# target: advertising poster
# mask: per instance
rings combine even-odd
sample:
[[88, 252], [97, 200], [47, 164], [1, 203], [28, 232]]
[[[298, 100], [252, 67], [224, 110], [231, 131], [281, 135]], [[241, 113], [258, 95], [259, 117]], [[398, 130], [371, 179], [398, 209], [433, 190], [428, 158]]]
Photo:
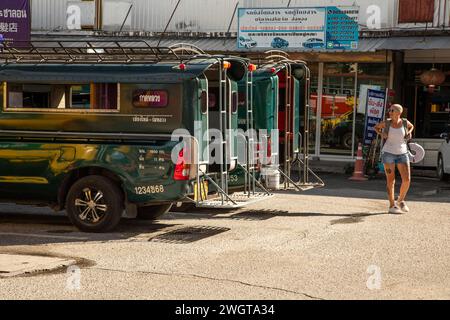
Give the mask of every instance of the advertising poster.
[[31, 22], [30, 11], [30, 5], [29, 0], [1, 0], [0, 13], [0, 41], [4, 42], [7, 41], [10, 45], [19, 46], [27, 46], [27, 43], [30, 39]]
[[367, 102], [365, 122], [364, 145], [370, 146], [372, 142], [376, 136], [375, 125], [384, 120], [385, 108], [386, 95], [385, 91], [373, 90], [368, 89]]
[[239, 49], [264, 48], [280, 49], [295, 48], [328, 50], [326, 49], [353, 50], [358, 49], [358, 21], [359, 7], [306, 7], [304, 8], [239, 8], [238, 13], [238, 34], [237, 45]]
[[359, 11], [358, 7], [327, 7], [326, 32], [326, 37], [327, 49], [352, 50], [357, 49], [358, 45], [359, 30], [358, 25], [358, 17]]

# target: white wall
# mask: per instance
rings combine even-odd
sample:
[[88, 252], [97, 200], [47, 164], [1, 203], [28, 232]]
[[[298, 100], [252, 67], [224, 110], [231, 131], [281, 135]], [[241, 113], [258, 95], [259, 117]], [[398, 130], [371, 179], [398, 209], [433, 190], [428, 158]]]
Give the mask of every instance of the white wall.
[[[163, 30], [178, 0], [104, 0], [104, 22], [107, 23], [106, 30], [119, 30], [129, 6], [132, 5], [130, 15], [125, 24], [124, 30], [143, 31], [153, 31], [157, 32]], [[168, 29], [173, 32], [193, 31], [206, 32], [226, 32], [238, 0], [182, 0]], [[377, 6], [380, 11], [381, 28], [407, 27], [411, 25], [397, 25], [397, 14], [398, 0], [291, 0], [290, 7], [327, 6], [349, 6], [356, 5], [360, 6], [360, 12], [359, 21], [362, 29], [367, 28], [367, 21], [370, 15], [366, 10], [371, 6]], [[43, 30], [66, 29], [66, 11], [68, 0], [32, 0], [32, 30]], [[239, 0], [239, 7], [286, 7], [290, 0]], [[435, 26], [439, 20], [442, 26], [444, 19], [449, 26], [450, 10], [450, 0], [436, 0]], [[237, 32], [237, 17], [235, 17], [230, 31]], [[444, 13], [444, 5], [447, 1], [446, 11]]]

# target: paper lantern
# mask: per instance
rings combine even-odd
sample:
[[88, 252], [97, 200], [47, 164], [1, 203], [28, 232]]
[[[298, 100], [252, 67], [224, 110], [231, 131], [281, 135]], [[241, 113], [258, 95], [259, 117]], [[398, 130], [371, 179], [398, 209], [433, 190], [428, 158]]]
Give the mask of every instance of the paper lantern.
[[434, 92], [433, 91], [435, 87], [440, 85], [445, 82], [446, 78], [446, 76], [444, 72], [433, 67], [433, 68], [429, 70], [424, 72], [420, 77], [421, 82], [427, 86], [430, 92]]

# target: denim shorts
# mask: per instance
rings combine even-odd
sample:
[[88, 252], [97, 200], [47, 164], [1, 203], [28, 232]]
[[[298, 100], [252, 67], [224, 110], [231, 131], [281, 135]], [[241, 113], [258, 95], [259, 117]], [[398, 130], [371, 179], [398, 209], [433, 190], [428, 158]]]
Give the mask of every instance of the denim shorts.
[[405, 164], [409, 164], [409, 157], [407, 153], [398, 155], [392, 154], [387, 152], [383, 152], [382, 155], [382, 162], [385, 164], [396, 164], [400, 163]]

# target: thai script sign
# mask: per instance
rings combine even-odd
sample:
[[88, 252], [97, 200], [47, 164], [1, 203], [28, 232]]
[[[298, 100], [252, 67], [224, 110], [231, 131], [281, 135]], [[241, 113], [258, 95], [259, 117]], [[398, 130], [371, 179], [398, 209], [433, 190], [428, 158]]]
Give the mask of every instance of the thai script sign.
[[288, 48], [323, 49], [355, 50], [358, 46], [358, 21], [359, 7], [336, 7], [289, 8], [239, 8], [238, 13], [238, 35], [237, 44], [239, 49], [264, 48], [284, 49]]
[[133, 93], [133, 106], [138, 107], [166, 107], [168, 104], [168, 92], [161, 90], [144, 90], [135, 90]]
[[0, 13], [0, 41], [6, 41], [11, 46], [27, 46], [30, 39], [30, 31], [31, 27], [30, 22], [30, 7], [29, 0], [1, 0]]
[[366, 117], [365, 122], [364, 145], [371, 145], [373, 140], [377, 135], [375, 131], [375, 125], [384, 120], [385, 109], [386, 95], [385, 91], [373, 90], [369, 89], [367, 95]]

